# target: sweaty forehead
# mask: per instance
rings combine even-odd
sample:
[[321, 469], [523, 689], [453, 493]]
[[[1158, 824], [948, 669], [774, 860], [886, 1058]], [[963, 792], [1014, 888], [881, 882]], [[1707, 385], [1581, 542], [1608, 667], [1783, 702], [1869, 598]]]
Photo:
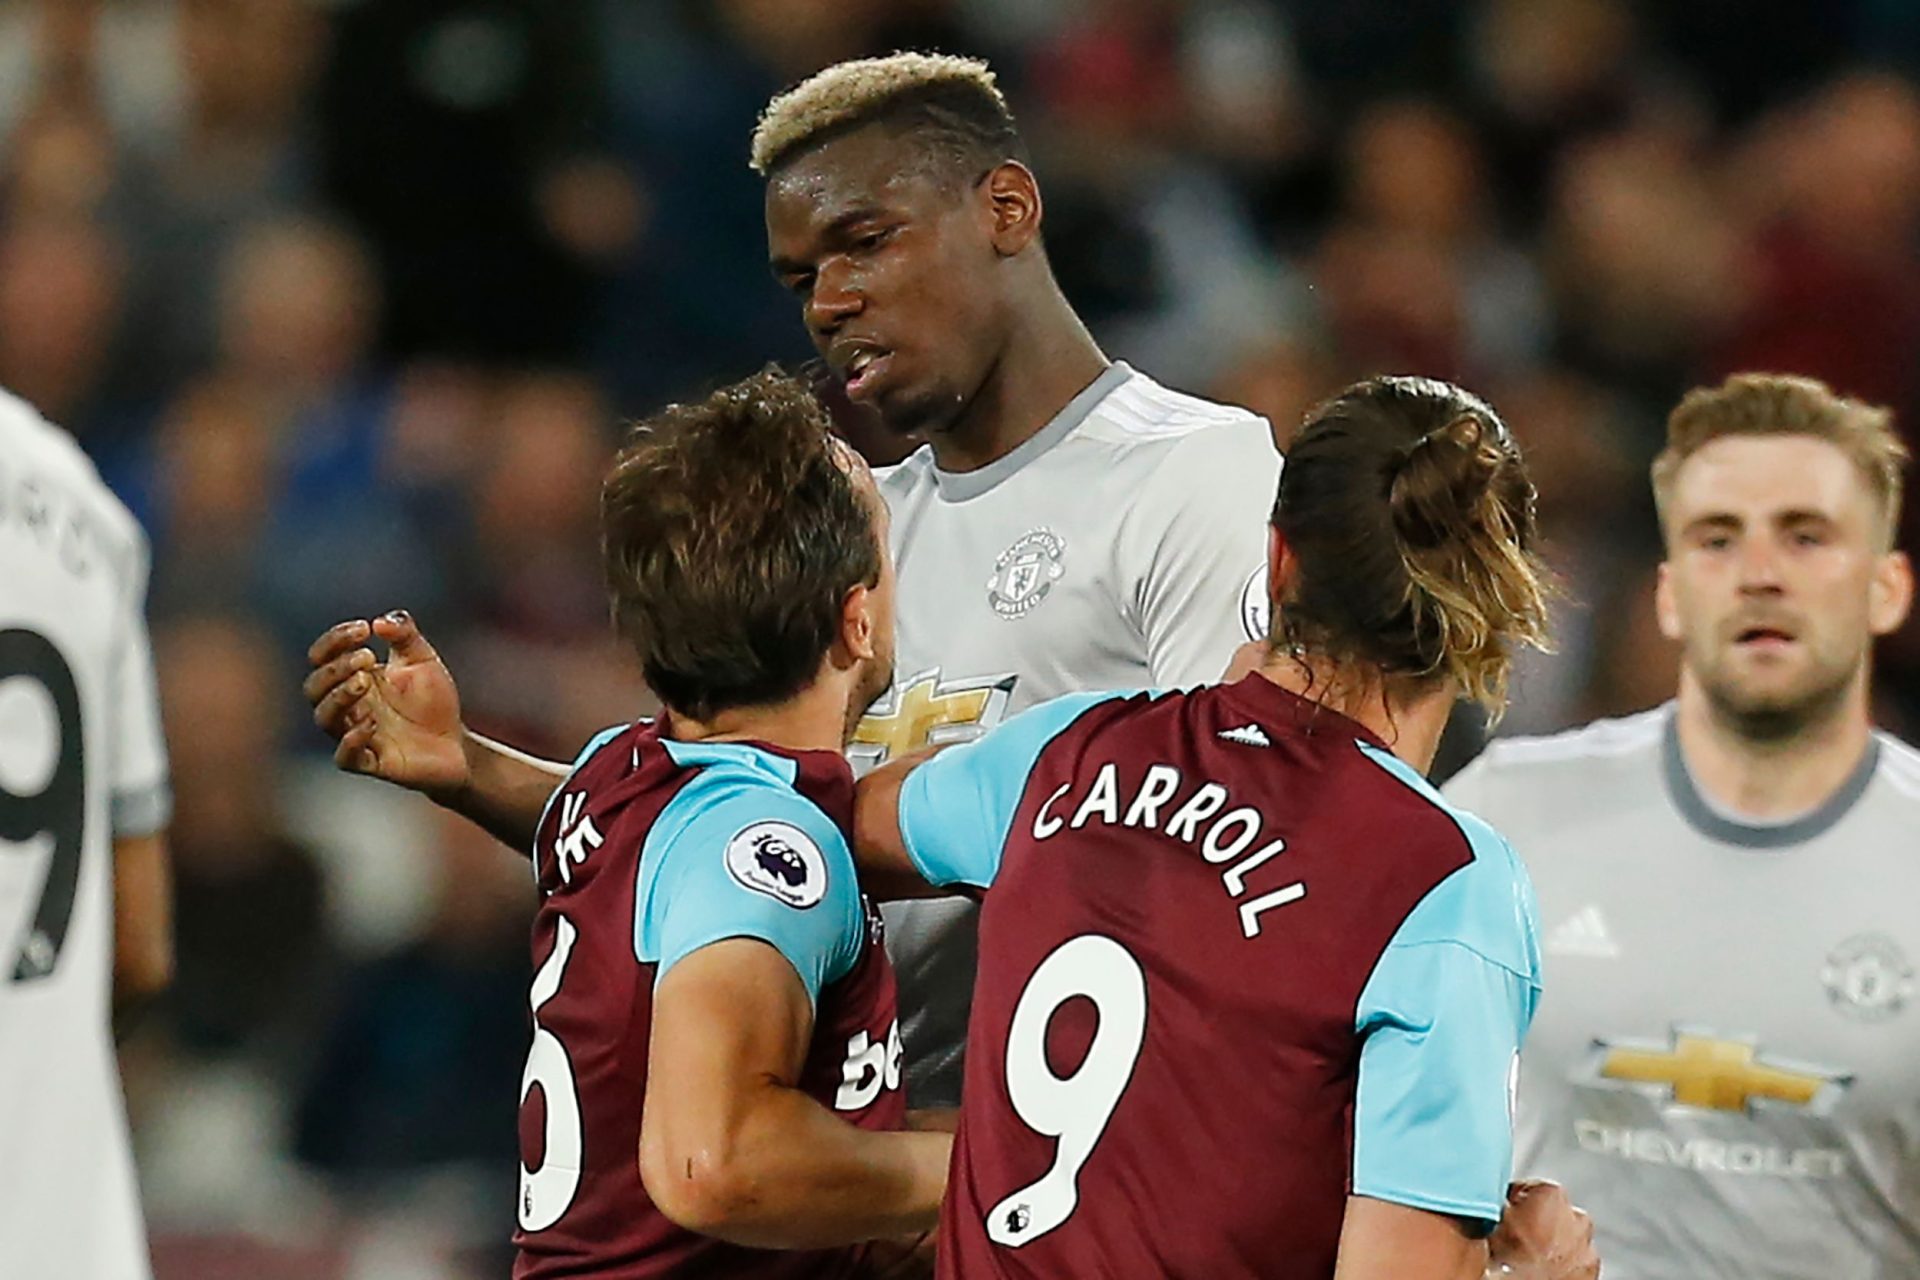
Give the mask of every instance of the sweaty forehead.
[[766, 203], [769, 228], [806, 226], [823, 227], [851, 212], [866, 209], [911, 212], [941, 199], [946, 193], [940, 180], [940, 158], [915, 145], [913, 137], [874, 123], [806, 151], [776, 169], [767, 181]]
[[1865, 510], [1872, 499], [1865, 476], [1842, 449], [1828, 441], [1810, 436], [1782, 435], [1778, 436], [1728, 436], [1708, 442], [1687, 459], [1678, 472], [1675, 495], [1677, 514], [1683, 521], [1723, 512], [1758, 521], [1789, 510], [1819, 512], [1837, 520]]

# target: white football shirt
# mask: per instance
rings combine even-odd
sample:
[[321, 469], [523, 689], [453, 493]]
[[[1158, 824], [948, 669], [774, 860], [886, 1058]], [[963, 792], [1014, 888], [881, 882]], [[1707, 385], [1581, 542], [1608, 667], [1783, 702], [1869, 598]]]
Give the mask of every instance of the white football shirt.
[[71, 1280], [145, 1280], [149, 1269], [110, 1026], [113, 937], [113, 838], [156, 833], [167, 820], [169, 798], [144, 606], [149, 554], [144, 535], [72, 440], [18, 399], [0, 392], [0, 1275]]
[[1920, 752], [1878, 733], [1849, 780], [1819, 809], [1787, 824], [1752, 826], [1716, 811], [1689, 776], [1669, 706], [1547, 738], [1497, 740], [1444, 791], [1504, 834], [1530, 868], [1543, 921], [1544, 996], [1521, 1059], [1515, 1171], [1560, 1180], [1591, 1215], [1609, 1280], [1809, 1280], [1894, 1280], [1920, 1276], [1920, 988]]
[[[1191, 686], [1218, 679], [1238, 645], [1266, 632], [1266, 534], [1281, 464], [1267, 421], [1250, 412], [1181, 394], [1115, 362], [1033, 437], [993, 464], [965, 474], [941, 471], [927, 446], [881, 476], [898, 573], [896, 684], [859, 725], [850, 753], [858, 769], [928, 744], [963, 741], [1032, 704], [1074, 691]], [[901, 1027], [914, 1106], [955, 1106], [975, 962], [975, 907], [956, 898], [889, 904], [884, 913], [901, 992]]]

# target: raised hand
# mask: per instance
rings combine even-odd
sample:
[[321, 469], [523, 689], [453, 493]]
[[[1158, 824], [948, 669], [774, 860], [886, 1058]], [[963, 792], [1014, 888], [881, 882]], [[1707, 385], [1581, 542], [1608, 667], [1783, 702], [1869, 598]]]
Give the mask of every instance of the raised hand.
[[[309, 647], [312, 670], [303, 685], [317, 725], [336, 741], [335, 762], [343, 770], [371, 776], [414, 790], [440, 795], [461, 791], [471, 780], [457, 687], [443, 662], [407, 612], [396, 611], [372, 620], [349, 620], [330, 628]], [[369, 646], [376, 637], [391, 646], [388, 660], [382, 664]]]

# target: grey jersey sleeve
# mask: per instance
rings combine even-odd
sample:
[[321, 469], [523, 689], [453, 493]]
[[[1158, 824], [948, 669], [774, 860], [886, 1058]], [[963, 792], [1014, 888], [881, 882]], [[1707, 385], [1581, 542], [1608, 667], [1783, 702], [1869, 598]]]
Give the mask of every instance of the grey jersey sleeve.
[[135, 526], [126, 552], [122, 609], [112, 657], [110, 763], [111, 819], [115, 837], [150, 835], [164, 828], [170, 815], [171, 801], [151, 645], [145, 615], [146, 592], [150, 557], [145, 535]]
[[1267, 529], [1281, 463], [1264, 418], [1249, 419], [1195, 433], [1173, 445], [1136, 503], [1127, 528], [1146, 569], [1137, 586], [1136, 604], [1146, 643], [1151, 683], [1160, 688], [1189, 687], [1219, 679], [1237, 647], [1264, 629]]

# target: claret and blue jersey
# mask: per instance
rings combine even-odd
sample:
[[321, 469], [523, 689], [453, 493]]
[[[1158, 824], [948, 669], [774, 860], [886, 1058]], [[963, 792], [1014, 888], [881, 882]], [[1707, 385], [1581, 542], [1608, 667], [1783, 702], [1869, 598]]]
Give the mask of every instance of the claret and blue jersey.
[[532, 1048], [522, 1086], [517, 1280], [591, 1275], [602, 1280], [636, 1280], [685, 1275], [813, 1280], [855, 1274], [861, 1250], [775, 1253], [733, 1246], [677, 1228], [647, 1198], [637, 1159], [654, 988], [675, 964], [707, 944], [750, 937], [776, 948], [794, 967], [815, 1007], [814, 1037], [798, 1086], [849, 1122], [873, 1130], [904, 1125], [895, 990], [877, 919], [859, 892], [847, 841], [853, 784], [850, 768], [837, 752], [788, 752], [744, 743], [683, 743], [642, 724], [608, 731], [590, 743], [550, 802], [538, 829], [533, 862], [542, 897], [533, 932]]
[[961, 1122], [942, 1225], [941, 1276], [1323, 1277], [1332, 1273], [1347, 1196], [1353, 1193], [1490, 1224], [1500, 1216], [1511, 1169], [1513, 1071], [1540, 989], [1535, 907], [1523, 866], [1491, 828], [1451, 806], [1364, 728], [1255, 676], [1235, 684], [1170, 695], [1073, 695], [1041, 705], [919, 767], [902, 785], [898, 820], [912, 860], [929, 882], [986, 889]]

